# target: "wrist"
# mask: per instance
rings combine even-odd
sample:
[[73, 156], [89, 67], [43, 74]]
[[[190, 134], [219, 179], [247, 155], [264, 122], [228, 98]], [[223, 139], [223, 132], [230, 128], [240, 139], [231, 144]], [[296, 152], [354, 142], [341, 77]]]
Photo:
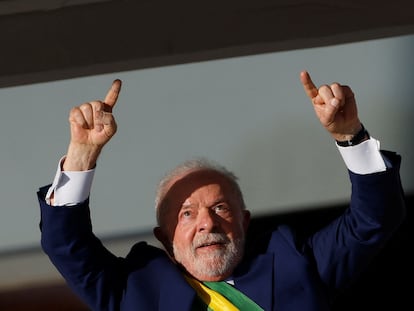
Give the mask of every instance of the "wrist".
[[365, 128], [361, 122], [361, 129], [354, 135], [347, 139], [343, 140], [336, 140], [336, 143], [339, 145], [337, 146], [346, 147], [353, 146], [357, 145], [370, 138], [370, 136], [368, 132]]
[[62, 165], [62, 170], [67, 171], [84, 171], [92, 169], [96, 166], [96, 163], [102, 148], [97, 146], [93, 146], [80, 144], [73, 144], [71, 143], [68, 148], [67, 154], [64, 161]]

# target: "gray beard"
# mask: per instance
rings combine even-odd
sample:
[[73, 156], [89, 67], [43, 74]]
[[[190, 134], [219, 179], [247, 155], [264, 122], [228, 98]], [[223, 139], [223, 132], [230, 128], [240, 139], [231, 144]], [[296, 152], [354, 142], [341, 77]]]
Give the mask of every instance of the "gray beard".
[[[179, 251], [173, 244], [173, 252], [175, 260], [185, 268], [191, 269], [185, 266], [185, 262], [191, 263], [192, 274], [209, 276], [210, 277], [217, 277], [229, 274], [237, 265], [241, 261], [244, 251], [244, 237], [234, 240], [230, 240], [226, 235], [219, 233], [210, 233], [206, 235], [195, 239], [191, 248], [189, 248], [184, 251]], [[195, 252], [198, 246], [214, 241], [217, 242], [224, 243], [225, 247], [224, 249], [218, 249], [206, 254], [199, 255]]]

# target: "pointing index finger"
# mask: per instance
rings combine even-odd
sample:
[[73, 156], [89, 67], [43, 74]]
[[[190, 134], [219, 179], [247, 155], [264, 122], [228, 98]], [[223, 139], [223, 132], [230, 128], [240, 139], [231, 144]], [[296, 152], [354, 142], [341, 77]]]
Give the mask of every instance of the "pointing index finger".
[[110, 109], [112, 110], [112, 109], [115, 105], [119, 96], [119, 94], [121, 90], [122, 81], [119, 79], [117, 79], [113, 81], [112, 85], [105, 98], [104, 103], [109, 106]]
[[313, 82], [308, 72], [306, 71], [302, 71], [300, 74], [300, 79], [306, 93], [310, 99], [311, 99], [315, 98], [318, 94], [318, 90], [314, 83]]

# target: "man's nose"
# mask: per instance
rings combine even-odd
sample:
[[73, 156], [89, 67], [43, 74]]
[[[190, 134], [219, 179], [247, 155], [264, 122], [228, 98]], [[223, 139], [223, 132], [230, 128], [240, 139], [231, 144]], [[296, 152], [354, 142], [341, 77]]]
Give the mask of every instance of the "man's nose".
[[206, 208], [200, 210], [198, 216], [198, 231], [203, 231], [212, 232], [217, 225], [217, 215], [210, 209]]

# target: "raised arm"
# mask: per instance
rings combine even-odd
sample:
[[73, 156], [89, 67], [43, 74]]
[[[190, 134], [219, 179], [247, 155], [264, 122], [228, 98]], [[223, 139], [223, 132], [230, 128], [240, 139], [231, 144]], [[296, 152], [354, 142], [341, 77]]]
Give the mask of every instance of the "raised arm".
[[[405, 218], [405, 205], [399, 172], [401, 158], [397, 153], [379, 150], [376, 140], [372, 139], [373, 144], [365, 144], [364, 149], [347, 148], [347, 163], [355, 162], [351, 165], [359, 170], [348, 170], [352, 186], [351, 201], [348, 209], [340, 216], [307, 239], [307, 247], [313, 251], [313, 258], [317, 264], [321, 280], [334, 288], [342, 288], [350, 284], [371, 263], [373, 258], [380, 252]], [[349, 86], [333, 83], [329, 85], [315, 86], [308, 72], [304, 71], [300, 73], [300, 79], [306, 93], [313, 105], [316, 114], [320, 122], [337, 142], [350, 141], [363, 128], [358, 116], [357, 106], [353, 92]], [[366, 133], [358, 142], [369, 139]], [[387, 160], [387, 168], [383, 160], [384, 156]]]

